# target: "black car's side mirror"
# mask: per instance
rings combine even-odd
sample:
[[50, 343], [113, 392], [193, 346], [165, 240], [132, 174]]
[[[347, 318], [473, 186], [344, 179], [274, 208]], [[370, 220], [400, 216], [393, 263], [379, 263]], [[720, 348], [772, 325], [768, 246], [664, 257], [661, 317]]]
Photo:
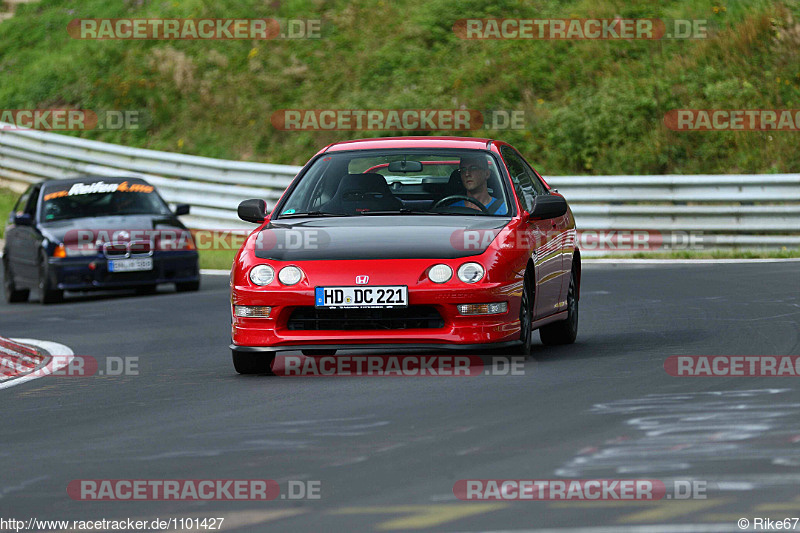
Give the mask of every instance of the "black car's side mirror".
[[16, 214], [13, 218], [13, 224], [20, 226], [31, 226], [33, 223], [33, 217], [28, 213], [23, 213], [21, 214]]
[[541, 195], [535, 197], [535, 202], [532, 211], [529, 216], [529, 220], [542, 220], [556, 218], [564, 215], [567, 211], [568, 206], [566, 201], [561, 195]]
[[261, 199], [249, 199], [240, 203], [237, 210], [239, 218], [245, 221], [261, 224], [266, 219], [267, 213], [267, 203]]
[[190, 205], [188, 204], [178, 204], [180, 205], [176, 205], [174, 212], [176, 216], [184, 215], [188, 215], [190, 212]]

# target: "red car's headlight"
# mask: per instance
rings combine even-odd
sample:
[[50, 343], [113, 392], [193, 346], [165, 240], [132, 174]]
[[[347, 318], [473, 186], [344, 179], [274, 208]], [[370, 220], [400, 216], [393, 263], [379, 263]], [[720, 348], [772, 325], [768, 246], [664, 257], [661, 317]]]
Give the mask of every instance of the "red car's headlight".
[[303, 271], [299, 267], [293, 266], [288, 266], [281, 269], [278, 275], [279, 281], [283, 284], [289, 286], [294, 285], [301, 281], [303, 277]]
[[460, 280], [465, 283], [475, 283], [481, 280], [485, 274], [485, 270], [479, 263], [469, 262], [460, 266], [457, 274]]
[[249, 276], [251, 281], [256, 285], [263, 286], [267, 285], [273, 281], [275, 277], [274, 269], [271, 266], [262, 264], [254, 266], [250, 271]]
[[452, 278], [453, 273], [452, 269], [448, 265], [442, 264], [438, 264], [430, 268], [428, 272], [428, 276], [431, 281], [435, 283], [444, 283], [448, 281]]

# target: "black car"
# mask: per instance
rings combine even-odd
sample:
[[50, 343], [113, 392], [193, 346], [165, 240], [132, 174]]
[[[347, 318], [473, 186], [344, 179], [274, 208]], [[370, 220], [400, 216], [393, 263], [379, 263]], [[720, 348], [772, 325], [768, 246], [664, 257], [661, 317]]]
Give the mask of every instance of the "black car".
[[140, 293], [154, 292], [158, 284], [174, 283], [178, 291], [198, 291], [200, 282], [197, 252], [190, 233], [177, 217], [189, 212], [189, 205], [179, 205], [173, 213], [151, 184], [139, 178], [86, 176], [70, 179], [45, 181], [31, 185], [18, 200], [8, 219], [3, 257], [5, 298], [10, 303], [27, 301], [31, 289], [38, 289], [42, 304], [61, 300], [65, 291], [79, 291], [135, 288]]

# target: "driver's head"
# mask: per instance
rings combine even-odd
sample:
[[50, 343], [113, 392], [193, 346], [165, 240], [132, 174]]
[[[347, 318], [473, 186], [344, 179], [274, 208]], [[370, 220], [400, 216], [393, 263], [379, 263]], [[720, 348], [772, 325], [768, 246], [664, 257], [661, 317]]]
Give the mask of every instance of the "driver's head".
[[490, 173], [486, 157], [482, 155], [466, 156], [461, 158], [459, 167], [462, 185], [464, 186], [468, 193], [478, 193], [487, 187], [487, 183]]

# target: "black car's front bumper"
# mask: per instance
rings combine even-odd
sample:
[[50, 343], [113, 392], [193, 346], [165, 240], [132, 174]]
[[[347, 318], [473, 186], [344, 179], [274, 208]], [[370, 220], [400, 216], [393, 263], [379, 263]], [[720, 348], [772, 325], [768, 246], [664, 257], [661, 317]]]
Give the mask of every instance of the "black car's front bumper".
[[167, 283], [182, 283], [200, 281], [197, 251], [171, 251], [169, 252], [154, 252], [153, 257], [153, 270], [126, 272], [111, 272], [108, 268], [108, 259], [102, 256], [57, 258], [50, 258], [48, 262], [48, 270], [51, 286], [58, 289], [75, 291], [117, 289]]

